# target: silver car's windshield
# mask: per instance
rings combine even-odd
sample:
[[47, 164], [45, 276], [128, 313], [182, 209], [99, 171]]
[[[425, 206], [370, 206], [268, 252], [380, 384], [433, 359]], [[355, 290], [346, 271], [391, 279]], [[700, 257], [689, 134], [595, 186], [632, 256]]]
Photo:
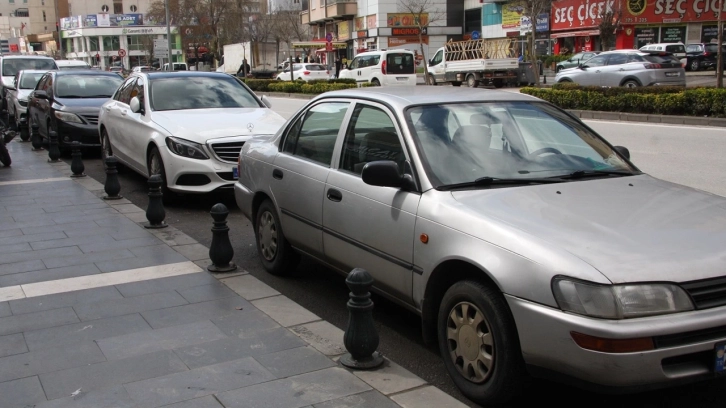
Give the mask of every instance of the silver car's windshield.
[[151, 104], [152, 109], [157, 111], [199, 109], [224, 108], [259, 108], [260, 104], [250, 92], [238, 81], [231, 77], [197, 77], [181, 76], [179, 77], [168, 77], [152, 79], [150, 88]]
[[514, 102], [474, 103], [414, 106], [406, 111], [407, 119], [430, 179], [435, 187], [472, 182], [483, 178], [502, 179], [528, 179], [570, 176], [576, 172], [637, 172], [597, 135], [554, 107], [541, 103]]
[[2, 60], [2, 76], [15, 76], [20, 70], [51, 70], [56, 69], [56, 65], [53, 59], [35, 58], [7, 58]]

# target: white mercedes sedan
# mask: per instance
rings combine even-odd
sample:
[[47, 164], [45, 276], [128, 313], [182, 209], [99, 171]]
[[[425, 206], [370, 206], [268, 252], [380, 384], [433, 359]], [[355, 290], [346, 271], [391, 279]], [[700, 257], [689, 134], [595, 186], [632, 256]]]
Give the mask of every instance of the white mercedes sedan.
[[182, 71], [178, 72], [165, 72], [135, 73], [125, 80], [109, 101], [102, 106], [98, 122], [103, 158], [113, 155], [124, 165], [144, 176], [160, 174], [164, 182], [165, 197], [175, 193], [205, 193], [220, 189], [231, 188], [238, 177], [236, 165], [241, 147], [253, 136], [275, 134], [286, 120], [270, 109], [270, 104], [265, 97], [259, 98], [241, 81], [227, 74], [210, 72]]

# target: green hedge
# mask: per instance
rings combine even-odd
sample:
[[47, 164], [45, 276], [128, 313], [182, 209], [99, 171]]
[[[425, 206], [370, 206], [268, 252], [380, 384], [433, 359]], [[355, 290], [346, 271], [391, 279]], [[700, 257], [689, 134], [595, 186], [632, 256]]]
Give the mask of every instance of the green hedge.
[[521, 93], [532, 95], [552, 103], [564, 109], [604, 111], [634, 113], [719, 117], [726, 117], [726, 89], [712, 88], [691, 88], [685, 89], [677, 87], [602, 88], [598, 87], [583, 87], [573, 84], [559, 84], [550, 88], [544, 88], [526, 87], [521, 89]]
[[[298, 93], [303, 92], [302, 84], [317, 85], [330, 85], [330, 87], [323, 86], [314, 89], [321, 89], [332, 90], [352, 88], [357, 86], [355, 79], [341, 79], [313, 80], [308, 82], [300, 81], [283, 81], [272, 79], [241, 79], [249, 86], [252, 91], [259, 92], [275, 92]], [[348, 85], [341, 88], [337, 85]], [[314, 92], [304, 92], [307, 93], [316, 93]]]
[[[301, 81], [296, 81], [292, 82], [288, 81], [279, 81], [268, 84], [268, 91], [273, 92], [294, 93], [317, 94], [330, 91], [357, 88], [355, 81], [352, 83], [338, 83], [322, 81], [312, 81], [308, 83]], [[370, 84], [363, 84], [364, 88]]]

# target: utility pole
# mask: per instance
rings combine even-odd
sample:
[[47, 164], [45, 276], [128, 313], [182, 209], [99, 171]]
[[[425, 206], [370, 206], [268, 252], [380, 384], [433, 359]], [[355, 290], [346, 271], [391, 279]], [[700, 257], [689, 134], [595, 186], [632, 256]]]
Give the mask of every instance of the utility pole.
[[717, 64], [716, 68], [717, 72], [716, 74], [717, 78], [717, 88], [723, 88], [723, 73], [724, 69], [723, 62], [724, 55], [723, 54], [723, 23], [722, 19], [723, 11], [723, 1], [725, 0], [720, 0], [719, 3], [718, 23], [717, 26], [718, 32], [717, 39], [718, 43]]
[[54, 3], [55, 12], [56, 20], [56, 24], [58, 39], [60, 59], [63, 59], [63, 40], [61, 37], [61, 22], [59, 14], [58, 1], [59, 0], [55, 0]]
[[170, 25], [170, 16], [168, 0], [165, 0], [166, 26], [167, 43], [168, 49], [168, 70], [173, 72], [172, 51], [172, 45]]

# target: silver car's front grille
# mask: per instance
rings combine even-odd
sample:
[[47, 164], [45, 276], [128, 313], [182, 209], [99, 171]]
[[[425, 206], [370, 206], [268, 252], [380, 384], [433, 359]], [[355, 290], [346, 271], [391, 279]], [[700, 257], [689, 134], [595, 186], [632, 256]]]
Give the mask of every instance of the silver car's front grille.
[[696, 309], [706, 309], [726, 305], [726, 278], [719, 278], [690, 282], [682, 284], [680, 285], [686, 290], [693, 300]]
[[93, 125], [97, 125], [98, 123], [98, 115], [79, 115], [90, 124]]
[[234, 142], [222, 142], [210, 143], [210, 146], [216, 157], [221, 161], [236, 164], [237, 162], [240, 151], [245, 142], [243, 141], [236, 141]]

